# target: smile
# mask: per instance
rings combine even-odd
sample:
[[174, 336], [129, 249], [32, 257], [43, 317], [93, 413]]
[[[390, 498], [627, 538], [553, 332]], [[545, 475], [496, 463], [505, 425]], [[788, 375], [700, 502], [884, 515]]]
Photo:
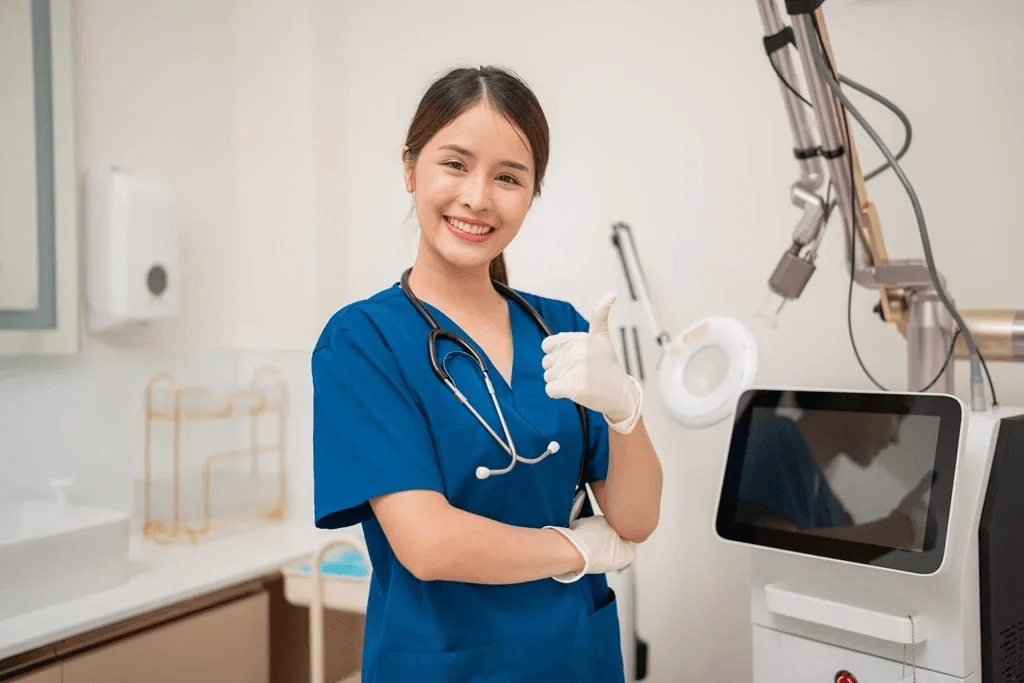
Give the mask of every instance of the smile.
[[484, 236], [492, 233], [496, 230], [493, 226], [477, 223], [470, 223], [461, 219], [449, 216], [443, 216], [446, 223], [455, 231], [469, 235], [478, 236]]

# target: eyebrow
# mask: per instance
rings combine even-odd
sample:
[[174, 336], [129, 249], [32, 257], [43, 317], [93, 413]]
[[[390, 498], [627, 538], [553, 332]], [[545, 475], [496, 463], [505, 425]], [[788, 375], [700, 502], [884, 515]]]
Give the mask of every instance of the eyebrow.
[[[453, 151], [467, 157], [472, 158], [476, 157], [473, 153], [466, 149], [457, 145], [451, 144], [441, 146], [440, 149], [445, 149]], [[518, 162], [508, 160], [504, 160], [499, 164], [524, 172], [529, 172], [528, 167]]]

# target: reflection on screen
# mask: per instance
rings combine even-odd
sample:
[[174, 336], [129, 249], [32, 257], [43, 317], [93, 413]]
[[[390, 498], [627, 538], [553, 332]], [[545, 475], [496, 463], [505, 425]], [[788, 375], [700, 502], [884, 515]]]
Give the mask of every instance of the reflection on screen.
[[739, 485], [736, 521], [749, 524], [920, 552], [924, 544], [940, 420], [938, 416], [754, 407]]

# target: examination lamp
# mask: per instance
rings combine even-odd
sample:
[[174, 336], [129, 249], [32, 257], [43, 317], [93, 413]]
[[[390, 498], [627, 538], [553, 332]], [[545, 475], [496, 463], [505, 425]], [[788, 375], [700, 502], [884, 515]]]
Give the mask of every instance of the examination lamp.
[[[658, 389], [663, 405], [672, 419], [687, 428], [700, 429], [710, 427], [732, 414], [739, 396], [753, 384], [757, 368], [758, 349], [754, 335], [746, 325], [732, 317], [717, 315], [698, 320], [672, 338], [658, 323], [630, 226], [620, 221], [612, 226], [612, 244], [617, 249], [622, 267], [622, 287], [625, 291], [619, 300], [643, 307], [649, 329], [654, 336], [661, 352], [656, 366]], [[619, 329], [624, 363], [627, 373], [634, 374], [641, 381], [645, 380], [638, 335], [629, 315], [632, 305], [622, 306], [623, 322]], [[631, 359], [630, 340], [633, 351]]]

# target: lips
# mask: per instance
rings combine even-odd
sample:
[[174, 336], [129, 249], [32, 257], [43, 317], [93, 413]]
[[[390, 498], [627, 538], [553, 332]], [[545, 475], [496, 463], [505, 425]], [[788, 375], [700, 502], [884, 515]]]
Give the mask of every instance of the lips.
[[478, 243], [488, 240], [495, 233], [495, 228], [489, 225], [468, 223], [464, 220], [444, 215], [443, 219], [450, 232], [462, 240]]
[[494, 227], [480, 221], [462, 219], [457, 217], [449, 216], [444, 216], [445, 221], [452, 227], [462, 232], [477, 235], [483, 235], [491, 233], [496, 229]]

